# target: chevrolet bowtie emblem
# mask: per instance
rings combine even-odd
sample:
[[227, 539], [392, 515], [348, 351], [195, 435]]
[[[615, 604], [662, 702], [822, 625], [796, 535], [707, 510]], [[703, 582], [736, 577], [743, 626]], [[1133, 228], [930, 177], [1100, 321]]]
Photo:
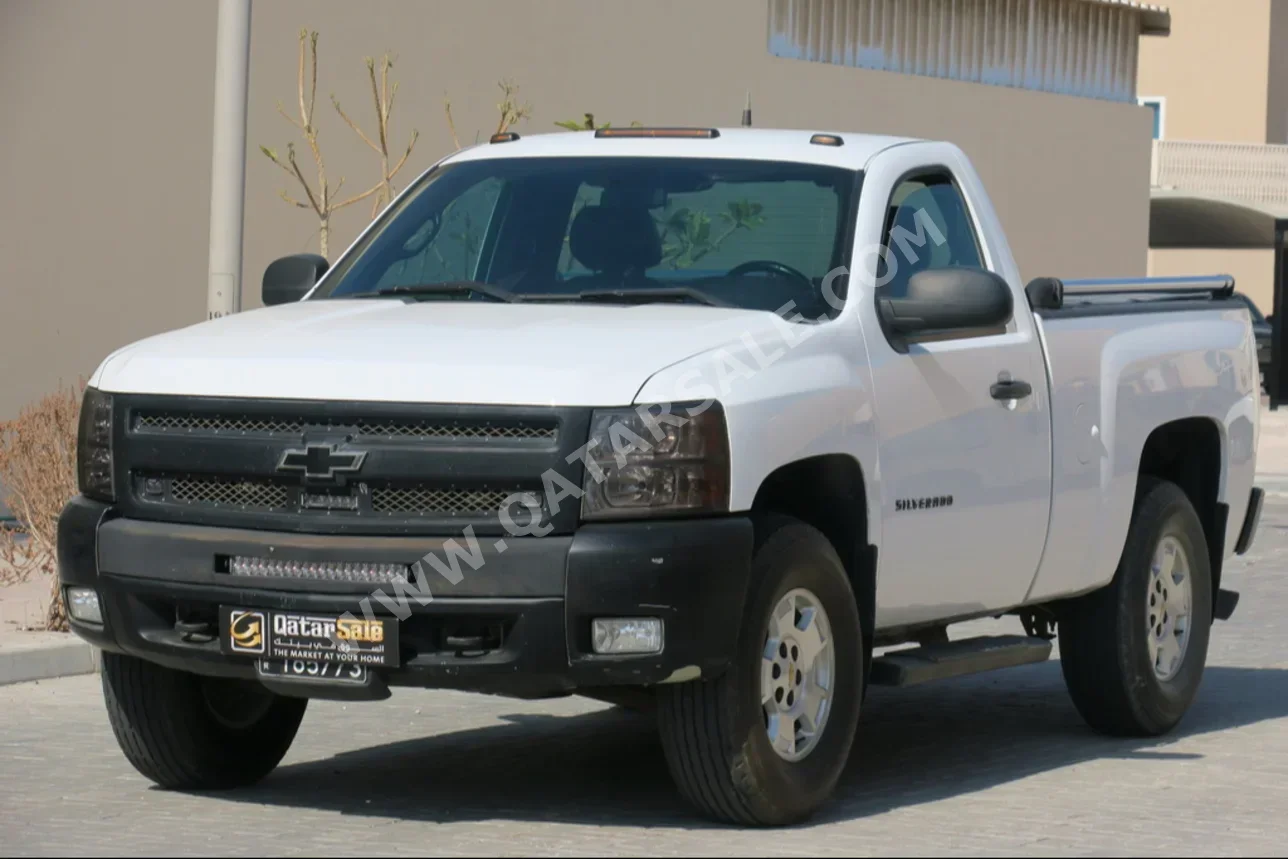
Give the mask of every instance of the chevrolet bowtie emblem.
[[285, 451], [277, 467], [278, 473], [293, 473], [302, 475], [308, 479], [333, 480], [337, 475], [354, 473], [360, 470], [367, 452], [355, 451], [339, 451], [331, 444], [309, 444], [303, 450], [295, 449]]

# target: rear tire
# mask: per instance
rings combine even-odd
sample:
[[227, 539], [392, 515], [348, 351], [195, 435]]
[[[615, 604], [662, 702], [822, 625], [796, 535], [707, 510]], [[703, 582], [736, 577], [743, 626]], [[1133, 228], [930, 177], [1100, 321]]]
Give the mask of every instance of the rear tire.
[[[703, 814], [716, 820], [745, 825], [781, 825], [799, 822], [811, 816], [830, 796], [847, 763], [855, 735], [863, 686], [863, 648], [858, 607], [843, 565], [829, 541], [815, 528], [783, 517], [770, 524], [753, 559], [751, 583], [734, 660], [726, 673], [718, 678], [660, 687], [658, 699], [660, 734], [670, 770], [683, 796]], [[782, 708], [783, 704], [801, 709], [798, 718]], [[769, 739], [772, 724], [779, 748]], [[816, 681], [825, 674], [829, 688]], [[808, 728], [822, 725], [808, 738]]]
[[218, 790], [248, 786], [261, 780], [276, 767], [290, 747], [305, 712], [307, 700], [277, 696], [254, 681], [204, 677], [163, 667], [131, 656], [102, 653], [102, 681], [110, 723], [124, 755], [141, 774], [164, 788], [179, 790]]
[[[1111, 584], [1072, 603], [1060, 618], [1058, 631], [1063, 675], [1076, 708], [1093, 729], [1112, 736], [1157, 736], [1172, 730], [1181, 720], [1198, 691], [1205, 665], [1213, 613], [1210, 563], [1204, 530], [1189, 498], [1175, 483], [1141, 476], [1132, 520], [1119, 566]], [[1182, 612], [1176, 608], [1188, 593], [1188, 616], [1184, 620], [1185, 634], [1180, 633]]]

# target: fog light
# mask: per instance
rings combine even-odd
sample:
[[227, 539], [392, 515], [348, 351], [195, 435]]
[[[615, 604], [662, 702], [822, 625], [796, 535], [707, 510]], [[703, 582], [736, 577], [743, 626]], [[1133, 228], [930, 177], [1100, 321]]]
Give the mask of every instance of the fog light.
[[592, 625], [592, 641], [594, 652], [602, 655], [625, 654], [646, 654], [659, 653], [663, 650], [664, 638], [663, 623], [661, 619], [653, 618], [626, 618], [622, 619], [594, 619]]
[[66, 594], [66, 602], [70, 616], [77, 621], [101, 625], [103, 621], [102, 613], [98, 595], [94, 589], [88, 588], [68, 588]]

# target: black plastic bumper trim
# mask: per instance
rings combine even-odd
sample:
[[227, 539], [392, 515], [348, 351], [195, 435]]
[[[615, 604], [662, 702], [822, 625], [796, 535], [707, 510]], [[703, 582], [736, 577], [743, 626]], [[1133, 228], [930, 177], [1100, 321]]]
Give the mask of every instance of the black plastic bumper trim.
[[1258, 487], [1254, 487], [1251, 491], [1247, 512], [1235, 548], [1235, 552], [1240, 555], [1245, 554], [1253, 543], [1261, 514], [1264, 500], [1264, 491]]
[[[477, 570], [464, 569], [463, 591], [434, 590], [432, 601], [407, 600], [400, 628], [402, 665], [395, 669], [373, 669], [387, 685], [461, 689], [522, 697], [543, 697], [603, 686], [657, 684], [679, 676], [716, 676], [727, 667], [735, 650], [751, 566], [753, 528], [749, 519], [734, 516], [704, 519], [585, 525], [571, 537], [517, 538]], [[210, 570], [211, 558], [239, 549], [275, 547], [287, 558], [299, 551], [318, 558], [375, 560], [423, 546], [425, 538], [329, 537], [134, 521], [117, 517], [112, 507], [78, 498], [65, 508], [59, 528], [61, 582], [98, 588], [106, 622], [99, 628], [73, 622], [73, 631], [100, 647], [194, 673], [249, 678], [256, 676], [250, 659], [222, 654], [218, 640], [186, 633], [216, 615], [220, 605], [336, 614], [361, 613], [360, 600], [368, 593], [346, 585], [341, 593], [312, 584], [244, 580]], [[592, 653], [589, 626], [593, 617], [662, 617], [667, 636], [662, 654], [604, 657]], [[557, 563], [560, 585], [555, 593], [534, 595], [522, 579], [525, 572], [545, 582]], [[494, 634], [497, 643], [481, 652], [462, 653], [453, 643]], [[374, 612], [388, 617], [390, 610], [373, 600]]]
[[1225, 621], [1231, 618], [1238, 604], [1240, 596], [1238, 592], [1222, 589], [1217, 592], [1214, 608], [1214, 615], [1215, 619]]
[[[388, 563], [410, 566], [422, 561], [427, 577], [424, 583], [434, 597], [462, 598], [504, 595], [508, 597], [557, 597], [563, 595], [565, 566], [572, 537], [539, 538], [499, 540], [478, 536], [476, 562], [460, 558], [475, 551], [466, 538], [297, 534], [122, 519], [103, 523], [98, 532], [100, 569], [107, 573], [185, 583], [239, 587], [252, 586], [276, 590], [335, 594], [370, 593], [373, 585], [302, 578], [245, 578], [218, 571], [217, 558], [237, 555], [277, 560]], [[457, 553], [455, 582], [437, 571], [454, 569], [447, 550], [453, 546]], [[432, 554], [439, 566], [425, 559]]]

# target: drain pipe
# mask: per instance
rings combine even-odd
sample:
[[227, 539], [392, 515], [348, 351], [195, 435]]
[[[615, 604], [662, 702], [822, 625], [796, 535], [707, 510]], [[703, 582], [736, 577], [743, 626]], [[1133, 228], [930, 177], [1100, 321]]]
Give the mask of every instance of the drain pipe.
[[210, 221], [207, 318], [213, 319], [238, 312], [241, 307], [241, 285], [245, 171], [251, 0], [219, 0], [217, 21]]

